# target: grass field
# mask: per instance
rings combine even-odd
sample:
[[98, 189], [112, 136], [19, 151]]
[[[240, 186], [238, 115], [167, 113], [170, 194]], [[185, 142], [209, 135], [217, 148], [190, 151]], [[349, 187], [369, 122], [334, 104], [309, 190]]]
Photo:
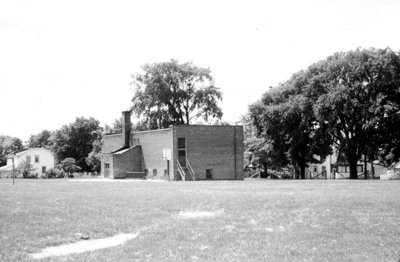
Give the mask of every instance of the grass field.
[[[86, 233], [93, 239], [115, 236], [119, 233], [139, 233], [138, 237], [116, 247], [60, 257], [47, 258], [47, 260], [66, 261], [256, 261], [400, 261], [400, 181], [296, 181], [290, 180], [175, 182], [154, 182], [146, 181], [106, 182], [69, 180], [18, 180], [13, 188], [11, 180], [2, 179], [0, 183], [0, 261], [31, 260], [30, 254], [38, 252], [47, 247], [76, 242], [75, 233]], [[181, 212], [207, 211], [216, 216], [184, 218]]]

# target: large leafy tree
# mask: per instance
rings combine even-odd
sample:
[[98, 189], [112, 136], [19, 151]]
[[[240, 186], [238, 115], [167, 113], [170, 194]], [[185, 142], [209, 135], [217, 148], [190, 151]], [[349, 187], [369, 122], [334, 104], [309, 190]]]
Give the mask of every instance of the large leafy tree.
[[22, 150], [23, 150], [23, 145], [21, 139], [15, 137], [0, 135], [0, 166], [6, 165], [7, 161], [7, 155], [16, 153]]
[[171, 60], [167, 62], [142, 65], [143, 73], [132, 76], [132, 83], [135, 87], [135, 93], [132, 100], [133, 104], [132, 108], [134, 113], [143, 120], [140, 126], [146, 125], [148, 129], [154, 129], [167, 127], [171, 124], [189, 124], [194, 119], [203, 118], [206, 122], [211, 118], [222, 118], [222, 111], [218, 104], [222, 97], [220, 90], [214, 86], [213, 80], [210, 69], [196, 66], [192, 62], [180, 63], [176, 60]]
[[[313, 112], [312, 102], [303, 94], [305, 86], [310, 80], [306, 72], [302, 71], [292, 76], [291, 79], [271, 89], [263, 95], [262, 99], [249, 107], [250, 115], [254, 125], [257, 129], [259, 138], [263, 138], [264, 142], [273, 147], [269, 155], [274, 163], [283, 166], [291, 164], [295, 170], [297, 178], [305, 179], [305, 169], [308, 163], [318, 162], [322, 160], [314, 155], [319, 155], [323, 158], [330, 153], [330, 143], [329, 136], [324, 136], [316, 122]], [[266, 151], [262, 149], [261, 153]]]
[[323, 80], [318, 83], [319, 88], [323, 91], [315, 102], [314, 111], [319, 123], [326, 123], [325, 128], [335, 141], [338, 149], [345, 157], [350, 167], [350, 178], [357, 179], [357, 163], [363, 155], [370, 155], [378, 154], [384, 157], [389, 162], [398, 160], [400, 156], [398, 140], [400, 121], [400, 55], [389, 49], [380, 50], [374, 49], [357, 49], [357, 50], [344, 53], [337, 53], [320, 63], [322, 69], [314, 75]]
[[400, 58], [399, 54], [389, 49], [380, 50], [374, 49], [358, 49], [344, 53], [337, 53], [319, 62], [296, 74], [289, 80], [266, 93], [260, 101], [250, 107], [250, 113], [260, 135], [273, 144], [273, 149], [286, 154], [280, 154], [279, 159], [283, 159], [287, 156], [292, 165], [303, 170], [306, 163], [317, 161], [313, 155], [323, 156], [329, 153], [331, 144], [350, 167], [350, 178], [354, 179], [358, 178], [357, 169], [357, 163], [363, 155], [371, 161], [378, 158], [386, 164], [396, 162], [400, 157], [399, 131], [400, 121]]
[[90, 171], [91, 168], [86, 161], [86, 159], [93, 148], [93, 142], [99, 139], [102, 129], [99, 124], [99, 121], [91, 117], [89, 118], [79, 117], [71, 124], [62, 126], [59, 130], [57, 130], [53, 133], [51, 138], [52, 142], [52, 149], [55, 154], [57, 161], [60, 161], [67, 158], [72, 158], [76, 159], [76, 164], [84, 171]]

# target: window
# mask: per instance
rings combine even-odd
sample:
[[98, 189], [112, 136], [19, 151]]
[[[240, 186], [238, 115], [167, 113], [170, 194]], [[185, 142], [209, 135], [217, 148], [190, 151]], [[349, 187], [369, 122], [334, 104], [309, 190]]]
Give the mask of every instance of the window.
[[46, 173], [46, 166], [42, 166], [42, 174]]
[[28, 155], [26, 157], [26, 162], [29, 163], [31, 162], [31, 157], [32, 156]]
[[314, 166], [313, 170], [314, 168], [314, 171], [312, 172], [317, 172], [317, 166]]
[[341, 173], [349, 173], [347, 172], [348, 168], [347, 166], [346, 166], [339, 166], [338, 168], [338, 172]]
[[35, 163], [39, 163], [39, 155], [35, 155]]
[[153, 169], [153, 176], [157, 176], [157, 169]]
[[109, 163], [105, 163], [105, 168], [110, 168], [110, 164]]
[[186, 139], [184, 138], [178, 138], [178, 149], [186, 149]]
[[[339, 166], [338, 168], [338, 172], [341, 173], [350, 173], [350, 166]], [[361, 165], [357, 165], [357, 172], [359, 173], [363, 172], [363, 166]]]

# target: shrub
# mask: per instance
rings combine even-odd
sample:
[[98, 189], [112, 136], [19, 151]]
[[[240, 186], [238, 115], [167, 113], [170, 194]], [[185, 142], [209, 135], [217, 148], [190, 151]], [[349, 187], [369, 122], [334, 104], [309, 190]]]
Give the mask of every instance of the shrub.
[[47, 171], [46, 172], [47, 176], [49, 179], [54, 178], [64, 178], [65, 176], [65, 172], [62, 170], [55, 168], [57, 169], [55, 169], [52, 168]]

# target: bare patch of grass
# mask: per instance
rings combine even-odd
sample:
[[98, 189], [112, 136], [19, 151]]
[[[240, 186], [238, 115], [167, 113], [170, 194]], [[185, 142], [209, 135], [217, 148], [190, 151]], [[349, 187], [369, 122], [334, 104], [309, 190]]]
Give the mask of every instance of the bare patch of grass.
[[129, 240], [136, 238], [138, 235], [138, 233], [134, 234], [119, 234], [115, 236], [101, 239], [88, 240], [80, 241], [75, 243], [67, 244], [59, 246], [52, 247], [48, 247], [42, 250], [41, 252], [32, 254], [31, 257], [34, 259], [40, 259], [50, 257], [64, 256], [72, 254], [82, 253], [95, 250], [113, 247], [120, 245], [122, 245]]

